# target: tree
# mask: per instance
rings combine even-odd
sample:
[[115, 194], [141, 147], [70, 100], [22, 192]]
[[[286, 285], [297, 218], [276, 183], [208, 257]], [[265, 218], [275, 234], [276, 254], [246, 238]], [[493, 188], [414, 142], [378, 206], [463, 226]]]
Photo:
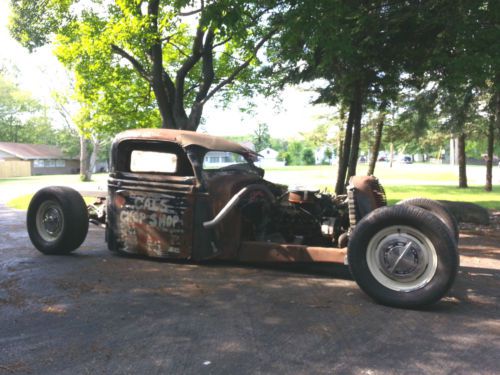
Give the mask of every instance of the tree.
[[377, 160], [380, 149], [384, 124], [385, 119], [387, 114], [386, 111], [388, 103], [385, 99], [381, 104], [379, 109], [379, 113], [375, 121], [375, 131], [374, 138], [371, 149], [370, 156], [369, 164], [367, 174], [372, 176], [374, 173]]
[[[440, 16], [436, 15], [434, 19], [440, 22], [442, 30], [434, 42], [434, 48], [428, 58], [422, 65], [421, 69], [425, 70], [429, 79], [438, 82], [443, 94], [444, 103], [451, 104], [450, 119], [449, 123], [452, 127], [452, 131], [458, 134], [459, 146], [459, 165], [460, 177], [459, 186], [463, 187], [467, 185], [465, 170], [466, 135], [470, 133], [469, 127], [474, 121], [467, 123], [467, 119], [477, 116], [477, 105], [472, 103], [486, 94], [494, 98], [496, 94], [500, 92], [500, 82], [497, 78], [500, 72], [500, 50], [497, 41], [500, 36], [498, 25], [500, 21], [500, 4], [494, 0], [459, 2], [448, 0], [441, 0], [442, 5], [447, 7], [447, 11]], [[492, 99], [488, 108], [490, 119], [487, 132], [489, 139], [488, 153], [494, 149], [494, 134], [491, 125], [495, 121], [497, 110], [496, 105], [500, 106], [500, 102]], [[487, 163], [485, 190], [491, 190], [491, 163]]]
[[303, 160], [304, 144], [300, 141], [294, 140], [288, 142], [287, 151], [281, 156], [285, 161], [287, 165], [303, 165]]
[[52, 130], [44, 108], [39, 102], [32, 98], [30, 94], [22, 90], [14, 83], [0, 73], [0, 141], [26, 143], [42, 143], [53, 144], [54, 140], [51, 136]]
[[451, 92], [447, 92], [444, 98], [443, 109], [448, 116], [445, 126], [455, 134], [457, 135], [458, 141], [457, 147], [458, 151], [459, 183], [459, 188], [468, 188], [466, 169], [466, 136], [467, 130], [466, 125], [471, 122], [470, 118], [473, 114], [473, 109], [472, 111], [474, 95], [472, 86], [467, 86], [460, 91], [457, 89]]
[[313, 150], [310, 148], [305, 148], [302, 153], [302, 159], [304, 164], [307, 165], [314, 165], [315, 163], [315, 156]]
[[263, 123], [259, 123], [256, 130], [255, 130], [253, 134], [252, 141], [255, 147], [255, 151], [258, 152], [268, 147], [270, 147], [271, 143], [271, 138], [269, 132], [269, 128], [267, 124]]
[[418, 44], [421, 38], [433, 38], [434, 32], [419, 33], [419, 20], [426, 16], [421, 14], [413, 18], [418, 12], [419, 1], [405, 2], [396, 1], [326, 0], [309, 1], [305, 0], [290, 1], [290, 10], [283, 15], [283, 26], [280, 30], [279, 44], [271, 44], [270, 58], [277, 63], [273, 74], [283, 74], [283, 81], [289, 83], [313, 82], [319, 80], [324, 83], [316, 87], [319, 95], [316, 102], [340, 107], [347, 115], [339, 161], [335, 191], [338, 195], [344, 192], [346, 182], [356, 171], [361, 133], [361, 120], [367, 108], [380, 106], [381, 101], [393, 101], [399, 88], [403, 63], [413, 57], [413, 46]]
[[[56, 34], [58, 58], [76, 73], [78, 97], [85, 102], [93, 104], [89, 113], [94, 126], [106, 126], [101, 117], [111, 117], [119, 112], [134, 119], [134, 109], [139, 111], [139, 119], [127, 122], [134, 126], [151, 126], [154, 118], [149, 112], [154, 102], [164, 128], [196, 130], [200, 122], [204, 106], [215, 94], [227, 101], [232, 95], [247, 95], [261, 82], [258, 66], [263, 65], [256, 54], [273, 36], [278, 29], [269, 26], [269, 22], [276, 17], [276, 9], [271, 1], [252, 2], [229, 0], [214, 1], [166, 0], [135, 1], [123, 0], [114, 2], [90, 1], [73, 6], [76, 0], [51, 1], [42, 3], [25, 0], [11, 0], [13, 13], [10, 31], [17, 40], [30, 49], [48, 43], [51, 34]], [[115, 127], [122, 123], [114, 122]]]

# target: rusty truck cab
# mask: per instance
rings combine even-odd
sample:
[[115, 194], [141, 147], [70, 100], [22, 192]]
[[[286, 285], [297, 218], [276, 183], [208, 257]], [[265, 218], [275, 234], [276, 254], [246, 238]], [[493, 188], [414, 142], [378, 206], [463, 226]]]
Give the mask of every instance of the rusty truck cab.
[[[191, 259], [200, 260], [223, 255], [224, 249], [233, 248], [237, 239], [234, 227], [224, 229], [224, 225], [214, 230], [203, 229], [203, 222], [212, 219], [214, 215], [230, 198], [239, 184], [262, 178], [256, 174], [241, 173], [239, 177], [226, 178], [204, 170], [203, 163], [208, 153], [214, 151], [237, 154], [249, 162], [254, 152], [238, 144], [214, 137], [197, 133], [162, 129], [129, 130], [116, 137], [111, 148], [111, 168], [108, 183], [107, 222], [106, 237], [110, 250], [171, 259]], [[226, 240], [231, 240], [233, 246], [225, 246]]]

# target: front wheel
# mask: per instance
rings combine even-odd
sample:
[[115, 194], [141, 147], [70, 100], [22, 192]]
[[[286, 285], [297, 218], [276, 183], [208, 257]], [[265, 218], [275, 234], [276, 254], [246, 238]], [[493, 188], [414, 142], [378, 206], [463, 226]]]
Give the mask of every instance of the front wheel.
[[55, 186], [40, 189], [33, 197], [29, 205], [27, 213], [27, 228], [30, 239], [34, 246], [41, 252], [45, 254], [67, 254], [78, 248], [85, 239], [88, 231], [88, 212], [85, 202], [80, 194], [76, 190], [66, 187], [61, 187]]
[[454, 239], [445, 224], [433, 214], [419, 207], [406, 205], [398, 205], [391, 207], [384, 207], [371, 212], [358, 223], [350, 237], [348, 252], [348, 260], [351, 273], [358, 284], [370, 297], [383, 304], [391, 306], [412, 308], [430, 304], [439, 300], [450, 288], [458, 271], [459, 258]]

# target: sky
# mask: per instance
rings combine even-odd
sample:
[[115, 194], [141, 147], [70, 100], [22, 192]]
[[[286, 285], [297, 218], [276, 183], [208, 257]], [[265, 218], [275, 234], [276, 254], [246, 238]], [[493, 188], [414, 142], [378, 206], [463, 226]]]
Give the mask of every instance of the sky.
[[[252, 134], [260, 123], [268, 124], [271, 136], [278, 138], [300, 138], [300, 132], [312, 131], [317, 124], [319, 116], [327, 114], [333, 110], [323, 106], [314, 106], [310, 103], [313, 93], [295, 88], [287, 88], [280, 94], [281, 105], [277, 109], [274, 101], [262, 97], [252, 98], [256, 104], [255, 112], [251, 115], [240, 113], [238, 102], [226, 109], [215, 106], [215, 102], [210, 102], [205, 106], [203, 131], [213, 135], [228, 136], [234, 136]], [[52, 53], [50, 46], [43, 47], [31, 54], [14, 40], [11, 37], [7, 28], [9, 13], [9, 0], [0, 0], [0, 65], [11, 65], [16, 67], [16, 80], [22, 89], [30, 91], [34, 97], [50, 107], [53, 103], [51, 97], [53, 91], [67, 92], [69, 85], [69, 74]], [[54, 122], [61, 121], [53, 111]]]

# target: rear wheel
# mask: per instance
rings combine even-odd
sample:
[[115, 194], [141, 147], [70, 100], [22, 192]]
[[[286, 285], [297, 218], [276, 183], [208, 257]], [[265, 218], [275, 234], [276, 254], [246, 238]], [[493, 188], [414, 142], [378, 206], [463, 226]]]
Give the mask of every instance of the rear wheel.
[[414, 206], [422, 208], [436, 215], [439, 219], [445, 223], [451, 232], [457, 244], [458, 243], [459, 237], [459, 228], [457, 220], [447, 207], [437, 201], [425, 198], [411, 198], [400, 201], [396, 204], [401, 204]]
[[369, 214], [358, 223], [350, 237], [348, 253], [349, 267], [354, 278], [360, 287], [371, 297], [382, 304], [399, 307], [416, 307], [426, 305], [437, 301], [448, 291], [452, 284], [458, 269], [459, 259], [455, 243], [448, 228], [434, 215], [419, 207], [401, 205], [377, 209]]
[[27, 215], [27, 228], [30, 239], [34, 246], [41, 252], [45, 254], [67, 254], [78, 248], [85, 239], [88, 229], [88, 214], [86, 205], [81, 195], [73, 189], [66, 187], [59, 187], [55, 186], [42, 189], [34, 195], [29, 205]]

